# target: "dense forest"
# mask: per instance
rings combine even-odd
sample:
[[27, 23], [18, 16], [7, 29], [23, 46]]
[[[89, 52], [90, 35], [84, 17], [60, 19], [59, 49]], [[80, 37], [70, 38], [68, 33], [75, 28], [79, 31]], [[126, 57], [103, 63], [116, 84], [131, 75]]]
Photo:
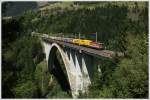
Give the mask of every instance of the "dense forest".
[[[98, 33], [98, 41], [102, 42], [106, 47], [106, 49], [121, 52], [126, 55], [123, 57], [114, 57], [113, 59], [109, 60], [101, 58], [96, 58], [94, 59], [101, 62], [101, 69], [102, 73], [99, 73], [95, 65], [93, 65], [94, 69], [94, 78], [90, 87], [89, 88], [89, 92], [85, 94], [80, 94], [79, 98], [148, 98], [148, 2], [81, 2], [72, 2], [74, 3], [66, 2], [54, 2], [46, 5], [46, 8], [43, 7], [37, 10], [29, 10], [25, 12], [19, 16], [14, 18], [10, 18], [6, 19], [2, 18], [2, 98], [72, 98], [68, 92], [62, 90], [59, 84], [55, 78], [50, 74], [48, 70], [47, 65], [45, 58], [39, 38], [31, 36], [31, 32], [37, 32], [41, 34], [56, 35], [59, 33], [65, 33], [65, 36], [71, 36], [73, 32], [76, 34], [80, 33], [88, 38], [93, 38], [88, 33]], [[2, 14], [4, 14], [7, 9], [7, 4], [3, 5], [2, 3]]]

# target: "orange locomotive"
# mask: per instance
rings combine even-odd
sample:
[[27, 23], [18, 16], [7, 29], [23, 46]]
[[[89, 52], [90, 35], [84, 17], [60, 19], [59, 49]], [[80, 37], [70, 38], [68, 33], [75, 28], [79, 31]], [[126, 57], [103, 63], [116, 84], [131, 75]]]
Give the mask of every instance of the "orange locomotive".
[[73, 38], [72, 43], [80, 45], [94, 48], [99, 49], [103, 49], [103, 43], [98, 43], [91, 40], [79, 39], [74, 39]]

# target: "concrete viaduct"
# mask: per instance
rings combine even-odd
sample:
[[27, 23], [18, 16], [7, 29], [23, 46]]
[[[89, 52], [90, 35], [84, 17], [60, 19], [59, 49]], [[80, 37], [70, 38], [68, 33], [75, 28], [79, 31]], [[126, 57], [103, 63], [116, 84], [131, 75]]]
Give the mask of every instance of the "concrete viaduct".
[[106, 50], [98, 50], [73, 44], [64, 42], [49, 38], [44, 38], [43, 36], [42, 40], [42, 44], [44, 48], [43, 48], [46, 55], [46, 59], [48, 64], [49, 71], [50, 71], [55, 67], [56, 67], [54, 63], [55, 58], [56, 54], [56, 51], [60, 53], [62, 59], [65, 66], [65, 71], [66, 69], [69, 84], [71, 92], [73, 98], [77, 98], [79, 94], [79, 90], [80, 91], [83, 93], [87, 91], [88, 90], [88, 86], [91, 84], [92, 74], [94, 60], [94, 56], [100, 56], [104, 57], [111, 58], [114, 53], [114, 52]]

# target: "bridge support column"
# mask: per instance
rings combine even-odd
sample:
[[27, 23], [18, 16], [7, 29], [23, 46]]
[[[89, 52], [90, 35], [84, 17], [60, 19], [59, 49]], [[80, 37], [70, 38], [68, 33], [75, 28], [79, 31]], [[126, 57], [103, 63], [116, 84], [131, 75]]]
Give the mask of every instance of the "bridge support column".
[[75, 57], [75, 61], [76, 75], [77, 75], [76, 80], [76, 89], [77, 87], [76, 91], [77, 93], [82, 92], [83, 88], [83, 78], [81, 70], [81, 64], [80, 66], [81, 62], [79, 59], [80, 59], [80, 54], [76, 53]]
[[69, 60], [71, 64], [73, 64], [74, 67], [76, 72], [76, 88], [75, 92], [76, 90], [75, 94], [78, 95], [79, 95], [79, 91], [83, 93], [88, 92], [88, 87], [91, 83], [89, 73], [93, 71], [91, 70], [86, 68], [90, 68], [92, 69], [93, 66], [90, 66], [93, 64], [91, 64], [93, 59], [90, 59], [91, 56], [86, 56], [86, 54], [84, 54], [81, 52], [76, 51], [71, 49], [65, 49], [66, 55], [68, 55], [68, 58], [70, 58]]
[[82, 84], [83, 86], [82, 82], [83, 84], [82, 80], [83, 82], [81, 68], [80, 69], [80, 64], [78, 63], [80, 63], [77, 56], [76, 51], [69, 49], [64, 49], [66, 55], [69, 61], [73, 68], [70, 69], [75, 69], [73, 71], [75, 74], [74, 81], [75, 79], [74, 86], [75, 87], [73, 91], [72, 91], [74, 95], [74, 97], [77, 97], [79, 95], [79, 91], [82, 91], [82, 86], [83, 88]]
[[42, 45], [44, 50], [43, 50], [45, 54], [46, 58], [47, 63], [49, 58], [49, 53], [52, 46], [49, 44], [45, 42], [41, 42]]
[[83, 93], [88, 92], [88, 87], [91, 83], [89, 75], [87, 68], [87, 65], [86, 64], [84, 55], [82, 55], [82, 67], [83, 81], [83, 86], [84, 90], [83, 88]]

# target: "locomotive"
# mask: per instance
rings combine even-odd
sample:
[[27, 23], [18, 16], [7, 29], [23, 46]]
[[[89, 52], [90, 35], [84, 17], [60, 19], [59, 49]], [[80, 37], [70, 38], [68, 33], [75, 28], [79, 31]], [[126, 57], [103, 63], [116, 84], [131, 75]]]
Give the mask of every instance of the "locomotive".
[[91, 40], [81, 39], [73, 39], [72, 43], [79, 45], [80, 45], [93, 48], [98, 49], [103, 49], [103, 43], [99, 43]]

